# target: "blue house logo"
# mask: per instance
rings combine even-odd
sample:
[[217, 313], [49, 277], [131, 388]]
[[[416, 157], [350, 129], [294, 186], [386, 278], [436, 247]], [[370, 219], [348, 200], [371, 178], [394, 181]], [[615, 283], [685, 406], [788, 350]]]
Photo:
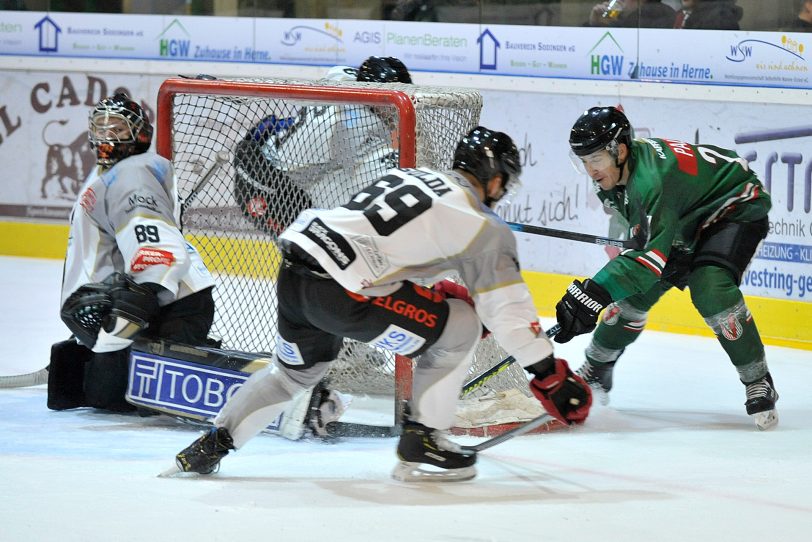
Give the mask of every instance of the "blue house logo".
[[62, 31], [60, 27], [48, 16], [46, 15], [33, 26], [39, 31], [39, 51], [44, 52], [58, 52], [58, 36]]
[[479, 45], [480, 59], [480, 69], [495, 70], [497, 69], [497, 54], [498, 50], [501, 46], [499, 42], [487, 27], [476, 40]]

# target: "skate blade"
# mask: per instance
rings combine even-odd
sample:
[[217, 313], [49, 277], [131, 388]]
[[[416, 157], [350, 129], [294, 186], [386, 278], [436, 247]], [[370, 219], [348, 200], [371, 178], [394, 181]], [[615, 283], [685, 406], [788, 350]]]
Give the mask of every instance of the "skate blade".
[[758, 429], [762, 431], [773, 429], [778, 423], [778, 417], [777, 410], [773, 409], [753, 414], [752, 416]]
[[444, 469], [421, 463], [401, 461], [397, 464], [392, 473], [392, 478], [398, 481], [411, 483], [420, 482], [453, 482], [464, 481], [472, 479], [476, 476], [476, 470], [474, 466], [466, 467], [455, 469]]
[[602, 406], [609, 406], [610, 400], [609, 393], [599, 387], [593, 387], [592, 389], [593, 399], [598, 402]]
[[183, 472], [176, 464], [171, 467], [161, 472], [156, 476], [159, 478], [172, 478], [176, 477], [181, 474], [183, 474]]

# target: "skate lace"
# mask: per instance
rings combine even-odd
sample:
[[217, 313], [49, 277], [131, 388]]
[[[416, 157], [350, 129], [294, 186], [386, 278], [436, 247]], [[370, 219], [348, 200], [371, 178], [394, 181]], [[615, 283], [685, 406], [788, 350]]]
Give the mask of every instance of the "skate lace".
[[597, 380], [597, 376], [595, 373], [595, 367], [587, 360], [575, 373], [582, 378], [588, 383], [592, 380]]
[[765, 378], [756, 382], [746, 385], [746, 396], [747, 400], [757, 399], [764, 398], [769, 396], [771, 392], [771, 388], [769, 384]]

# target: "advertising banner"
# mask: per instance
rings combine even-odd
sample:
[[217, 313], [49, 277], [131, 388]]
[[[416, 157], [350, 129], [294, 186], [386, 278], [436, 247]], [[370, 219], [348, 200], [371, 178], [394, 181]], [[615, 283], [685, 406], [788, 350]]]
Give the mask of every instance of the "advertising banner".
[[356, 65], [371, 54], [398, 56], [412, 69], [436, 72], [627, 81], [638, 80], [685, 83], [795, 88], [811, 89], [808, 63], [809, 35], [801, 33], [607, 28], [420, 23], [397, 21], [104, 14], [0, 11], [0, 55], [215, 62], [296, 64], [314, 66], [345, 64]]

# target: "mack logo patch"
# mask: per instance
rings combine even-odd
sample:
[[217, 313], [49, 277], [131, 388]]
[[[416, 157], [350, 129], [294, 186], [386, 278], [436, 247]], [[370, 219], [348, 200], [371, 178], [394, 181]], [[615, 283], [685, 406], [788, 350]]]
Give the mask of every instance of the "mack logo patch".
[[348, 241], [335, 231], [329, 228], [319, 219], [315, 217], [302, 232], [302, 233], [323, 249], [336, 263], [340, 269], [344, 270], [355, 260], [356, 255]]
[[[216, 416], [228, 400], [241, 386], [250, 375], [226, 369], [205, 366], [155, 355], [132, 351], [129, 363], [129, 382], [126, 397], [131, 403], [199, 418], [209, 419]], [[278, 430], [282, 420], [281, 415], [267, 427], [272, 430]]]

